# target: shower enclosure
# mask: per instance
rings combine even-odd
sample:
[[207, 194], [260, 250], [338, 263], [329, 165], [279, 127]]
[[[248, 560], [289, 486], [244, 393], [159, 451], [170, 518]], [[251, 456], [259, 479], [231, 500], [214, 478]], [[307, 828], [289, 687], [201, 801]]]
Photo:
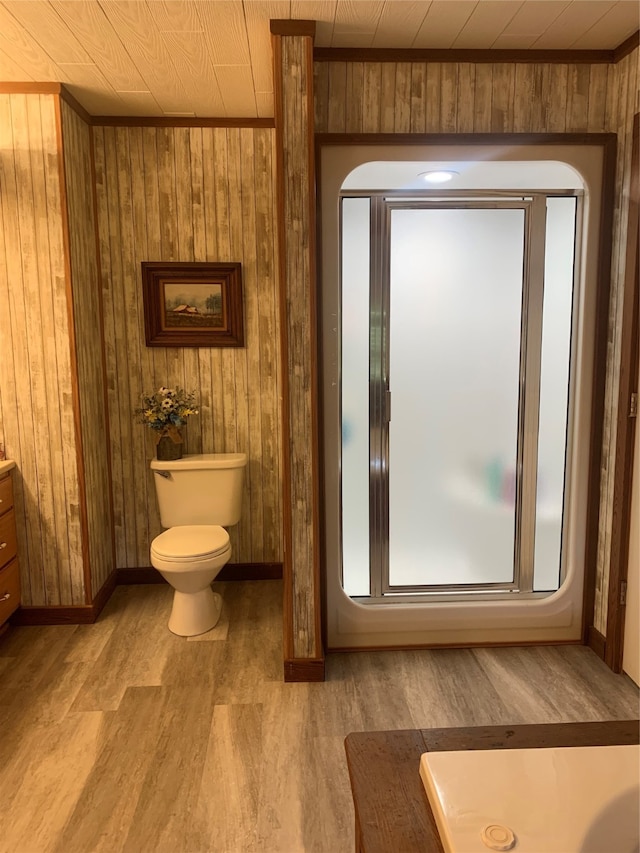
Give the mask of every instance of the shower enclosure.
[[[582, 448], [578, 436], [586, 396], [585, 369], [590, 356], [583, 330], [589, 304], [581, 268], [589, 254], [583, 235], [587, 214], [593, 217], [597, 194], [573, 166], [555, 161], [500, 160], [490, 161], [369, 161], [334, 180], [336, 219], [324, 211], [329, 189], [323, 183], [323, 314], [325, 383], [325, 478], [327, 482], [328, 550], [340, 568], [327, 577], [328, 645], [335, 647], [484, 640], [490, 635], [517, 640], [513, 628], [531, 623], [531, 614], [514, 617], [513, 604], [528, 604], [534, 614], [546, 600], [556, 615], [546, 623], [576, 632], [582, 580], [570, 559], [583, 508], [576, 492]], [[454, 174], [450, 189], [428, 189], [419, 173], [445, 169]], [[329, 268], [339, 275], [332, 298], [327, 252], [338, 254]], [[558, 610], [560, 593], [571, 579], [574, 591]], [[328, 509], [337, 496], [338, 513]]]
[[[504, 589], [525, 591], [558, 589], [560, 576], [560, 547], [564, 478], [577, 196], [534, 196], [491, 200], [478, 196], [402, 200], [390, 193], [342, 199], [342, 508], [344, 589], [352, 595], [383, 596], [393, 592]], [[547, 282], [547, 298], [543, 301], [543, 281]], [[371, 221], [381, 226], [372, 235]]]

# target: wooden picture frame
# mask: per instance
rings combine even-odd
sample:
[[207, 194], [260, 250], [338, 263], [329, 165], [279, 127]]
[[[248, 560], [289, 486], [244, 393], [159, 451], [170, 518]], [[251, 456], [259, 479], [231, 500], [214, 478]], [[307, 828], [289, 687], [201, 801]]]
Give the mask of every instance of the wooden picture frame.
[[167, 262], [142, 262], [142, 276], [146, 346], [169, 347], [244, 347], [241, 263]]

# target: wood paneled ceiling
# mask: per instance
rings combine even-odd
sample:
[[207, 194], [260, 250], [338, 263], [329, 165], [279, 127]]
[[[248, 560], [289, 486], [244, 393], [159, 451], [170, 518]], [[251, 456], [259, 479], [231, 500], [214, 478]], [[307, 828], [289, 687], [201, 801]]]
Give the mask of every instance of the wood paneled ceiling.
[[0, 3], [0, 82], [64, 82], [79, 102], [93, 115], [233, 117], [268, 117], [274, 115], [269, 19], [304, 19], [317, 21], [316, 47], [357, 48], [612, 50], [638, 30], [640, 14], [637, 0], [610, 2], [595, 0], [425, 0], [416, 3], [408, 0], [146, 0], [6, 0]]

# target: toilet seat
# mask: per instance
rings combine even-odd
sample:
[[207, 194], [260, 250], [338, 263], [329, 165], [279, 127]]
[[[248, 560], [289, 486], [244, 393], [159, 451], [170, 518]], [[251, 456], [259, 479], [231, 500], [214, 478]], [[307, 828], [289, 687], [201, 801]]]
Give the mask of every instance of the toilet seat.
[[223, 527], [215, 525], [185, 525], [170, 528], [156, 537], [151, 544], [151, 556], [159, 558], [163, 563], [179, 563], [192, 562], [196, 568], [198, 563], [205, 563], [226, 553], [230, 548], [230, 542], [228, 533]]

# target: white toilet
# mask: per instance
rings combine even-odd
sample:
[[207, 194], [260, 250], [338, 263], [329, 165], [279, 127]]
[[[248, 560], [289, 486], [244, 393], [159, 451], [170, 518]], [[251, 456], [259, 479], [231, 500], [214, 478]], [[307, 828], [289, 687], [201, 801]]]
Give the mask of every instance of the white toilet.
[[182, 636], [194, 636], [210, 630], [218, 623], [223, 599], [211, 590], [211, 583], [231, 557], [230, 537], [224, 527], [235, 525], [240, 518], [244, 470], [247, 458], [245, 453], [188, 455], [173, 461], [151, 460], [162, 526], [167, 529], [152, 541], [150, 551], [151, 563], [175, 589], [173, 604], [168, 626], [172, 633]]

